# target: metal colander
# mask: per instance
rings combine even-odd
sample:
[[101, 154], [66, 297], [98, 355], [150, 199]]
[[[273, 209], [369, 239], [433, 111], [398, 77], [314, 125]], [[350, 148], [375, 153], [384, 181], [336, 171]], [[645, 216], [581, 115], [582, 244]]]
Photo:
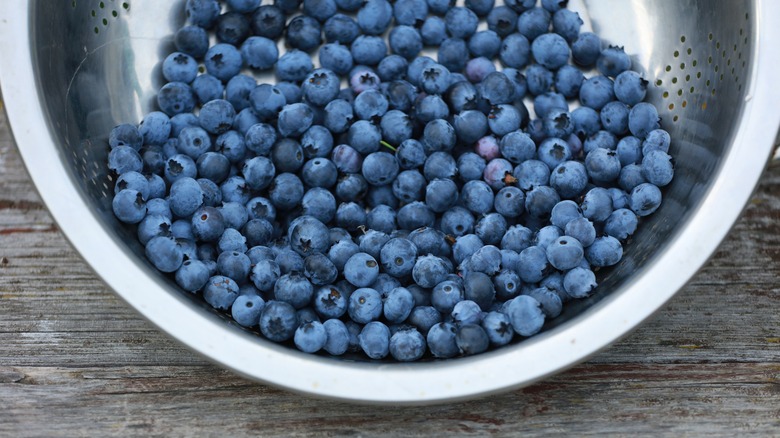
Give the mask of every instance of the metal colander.
[[0, 10], [0, 84], [17, 144], [40, 193], [68, 238], [106, 283], [147, 318], [181, 342], [217, 362], [244, 375], [298, 391], [342, 399], [382, 403], [420, 403], [460, 399], [525, 385], [575, 364], [624, 335], [660, 307], [693, 276], [725, 236], [746, 203], [768, 159], [780, 122], [780, 113], [775, 108], [780, 96], [776, 73], [780, 71], [780, 2], [769, 0], [614, 0], [571, 0], [570, 5], [585, 21], [584, 29], [598, 33], [606, 43], [621, 45], [632, 56], [634, 68], [651, 82], [648, 99], [659, 108], [663, 128], [671, 132], [676, 171], [674, 182], [665, 189], [662, 209], [643, 222], [619, 265], [607, 272], [594, 296], [567, 304], [563, 314], [532, 339], [476, 357], [437, 362], [402, 364], [360, 362], [307, 355], [270, 343], [240, 328], [196, 297], [182, 292], [147, 263], [133, 231], [113, 218], [110, 204], [114, 183], [106, 167], [107, 134], [116, 123], [137, 121], [154, 107], [156, 90], [162, 85], [161, 60], [173, 50], [172, 34], [184, 21], [183, 0], [9, 0]]

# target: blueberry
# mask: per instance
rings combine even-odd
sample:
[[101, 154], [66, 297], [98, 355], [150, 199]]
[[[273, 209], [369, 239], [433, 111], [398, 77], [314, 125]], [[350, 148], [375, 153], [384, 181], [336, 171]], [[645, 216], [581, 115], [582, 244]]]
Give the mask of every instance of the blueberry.
[[532, 336], [540, 331], [544, 323], [545, 316], [541, 309], [540, 303], [535, 299], [526, 295], [521, 295], [508, 302], [506, 313], [510, 320], [515, 332], [521, 336]]
[[583, 298], [589, 295], [596, 286], [597, 285], [595, 275], [590, 269], [586, 269], [581, 267], [577, 267], [566, 273], [563, 282], [564, 288], [567, 294], [573, 298]]
[[274, 293], [275, 299], [288, 303], [297, 309], [300, 309], [309, 305], [314, 294], [314, 290], [312, 285], [307, 278], [300, 273], [294, 271], [283, 275], [275, 282], [274, 289]]
[[415, 283], [424, 288], [432, 288], [441, 282], [451, 271], [451, 267], [441, 258], [431, 255], [426, 255], [418, 258], [413, 267], [412, 274]]
[[615, 210], [605, 221], [604, 232], [608, 235], [623, 241], [633, 234], [637, 227], [638, 220], [636, 214], [629, 210], [624, 208]]
[[440, 227], [446, 233], [451, 236], [459, 237], [469, 233], [473, 233], [475, 222], [474, 216], [467, 210], [461, 207], [454, 207], [443, 214]]
[[240, 51], [245, 64], [257, 70], [266, 70], [272, 68], [277, 62], [279, 57], [279, 53], [274, 40], [259, 36], [253, 36], [246, 39], [241, 46]]
[[203, 297], [206, 302], [216, 309], [226, 310], [232, 306], [233, 302], [237, 299], [239, 287], [235, 281], [228, 277], [218, 275], [210, 278], [203, 289]]
[[551, 22], [551, 16], [549, 12], [544, 9], [538, 7], [534, 7], [522, 12], [518, 19], [517, 27], [518, 31], [530, 41], [534, 40], [539, 36], [548, 32]]
[[564, 37], [568, 43], [572, 43], [576, 41], [579, 35], [580, 27], [584, 24], [578, 13], [564, 8], [557, 11], [551, 11], [553, 15], [552, 23], [554, 32]]
[[490, 213], [480, 218], [475, 227], [475, 231], [479, 238], [485, 243], [489, 245], [498, 245], [506, 232], [508, 227], [506, 219], [501, 214], [495, 213]]
[[672, 180], [674, 172], [674, 165], [672, 157], [661, 150], [650, 150], [643, 158], [641, 163], [642, 173], [646, 181], [656, 186], [661, 187], [668, 185]]
[[324, 22], [337, 13], [338, 7], [334, 0], [303, 0], [303, 8], [304, 14], [311, 16], [321, 22]]
[[302, 200], [304, 193], [304, 187], [302, 182], [295, 174], [289, 173], [281, 173], [276, 176], [269, 187], [268, 191], [270, 200], [277, 209], [284, 210], [289, 210], [299, 205]]
[[629, 202], [630, 208], [634, 213], [641, 217], [649, 215], [656, 211], [660, 206], [662, 198], [660, 190], [657, 186], [649, 183], [643, 183], [638, 185], [631, 190]]
[[612, 211], [612, 200], [608, 190], [601, 188], [594, 188], [586, 193], [581, 205], [581, 209], [584, 217], [595, 222], [604, 222]]
[[518, 164], [533, 158], [536, 152], [536, 147], [532, 139], [527, 134], [520, 131], [511, 132], [502, 137], [499, 144], [501, 155], [512, 163]]
[[292, 48], [307, 52], [319, 46], [322, 40], [321, 33], [321, 26], [319, 22], [310, 16], [304, 15], [299, 15], [291, 20], [287, 26], [285, 35], [286, 41]]
[[446, 280], [436, 285], [431, 294], [431, 301], [433, 306], [440, 312], [444, 314], [452, 313], [454, 308], [457, 303], [465, 299], [464, 294], [463, 286], [461, 283], [449, 280]]
[[546, 250], [548, 246], [552, 243], [563, 234], [563, 231], [559, 228], [553, 225], [549, 225], [543, 227], [537, 231], [534, 240], [535, 245], [540, 247]]
[[383, 139], [387, 143], [397, 146], [403, 142], [411, 138], [413, 134], [413, 125], [408, 115], [402, 111], [396, 110], [391, 110], [382, 116], [380, 125]]
[[278, 79], [283, 81], [300, 82], [314, 69], [310, 56], [301, 50], [293, 49], [288, 51], [283, 55], [279, 59], [276, 66], [276, 74]]
[[479, 19], [475, 13], [469, 9], [461, 7], [449, 8], [445, 16], [445, 21], [447, 30], [450, 35], [455, 38], [464, 39], [471, 37], [476, 31]]
[[623, 72], [629, 70], [631, 67], [631, 60], [622, 47], [610, 46], [601, 52], [596, 62], [597, 69], [605, 76], [614, 78]]
[[326, 21], [323, 27], [323, 30], [326, 41], [331, 42], [337, 42], [344, 45], [349, 45], [354, 41], [361, 32], [360, 28], [355, 20], [348, 16], [343, 14], [335, 14]]
[[601, 54], [601, 39], [596, 35], [590, 32], [586, 32], [580, 34], [571, 44], [572, 57], [575, 63], [584, 67], [590, 67], [595, 65]]
[[580, 89], [584, 79], [582, 71], [575, 67], [570, 65], [565, 65], [556, 71], [554, 84], [557, 91], [569, 99], [576, 98], [579, 94]]
[[487, 334], [481, 326], [476, 324], [469, 324], [458, 328], [456, 336], [456, 344], [461, 354], [466, 355], [472, 355], [481, 353], [487, 350], [490, 342]]
[[484, 159], [475, 153], [468, 152], [463, 154], [458, 159], [457, 166], [459, 178], [465, 182], [480, 179], [482, 177], [486, 164]]
[[292, 103], [284, 106], [278, 115], [277, 127], [280, 135], [284, 137], [300, 137], [314, 122], [314, 109], [310, 106], [304, 103]]
[[390, 207], [386, 205], [379, 205], [370, 211], [367, 216], [367, 224], [369, 228], [387, 233], [390, 233], [396, 229], [396, 212]]
[[441, 213], [447, 210], [454, 205], [458, 198], [458, 189], [456, 184], [450, 179], [435, 179], [427, 185], [425, 193], [425, 201], [434, 212]]
[[532, 245], [531, 242], [533, 234], [531, 230], [521, 225], [514, 225], [508, 229], [506, 235], [502, 238], [501, 245], [501, 249], [511, 250], [516, 252], [520, 252]]
[[181, 28], [176, 32], [174, 39], [177, 50], [196, 58], [202, 58], [206, 53], [209, 47], [208, 35], [205, 29], [196, 25], [189, 25]]
[[483, 181], [476, 180], [478, 181], [470, 181], [464, 184], [461, 194], [461, 198], [465, 207], [470, 211], [477, 214], [486, 214], [492, 209], [494, 198], [493, 192], [489, 185]]
[[605, 267], [614, 265], [618, 263], [622, 257], [623, 251], [620, 242], [615, 238], [611, 236], [598, 237], [586, 250], [585, 253], [586, 260], [593, 266], [598, 267]]
[[433, 16], [429, 16], [425, 20], [420, 28], [420, 35], [424, 44], [430, 46], [435, 46], [439, 45], [447, 38], [446, 25], [445, 21], [439, 17]]
[[[390, 33], [389, 38], [389, 42], [392, 52], [402, 57], [407, 60], [413, 60], [419, 54], [423, 47], [423, 43], [421, 35], [414, 27], [402, 25], [393, 28]], [[377, 57], [381, 54], [383, 58], [386, 52], [382, 50], [384, 43], [381, 39], [382, 44], [375, 43], [375, 52], [370, 56]], [[375, 65], [380, 62], [364, 62], [360, 62], [367, 65]], [[359, 42], [362, 37], [358, 37], [353, 46]], [[377, 38], [375, 37], [365, 37], [368, 38]]]
[[514, 331], [509, 316], [503, 313], [493, 311], [488, 313], [484, 318], [482, 322], [482, 327], [487, 335], [491, 345], [500, 346], [508, 344], [511, 340], [514, 334]]
[[243, 252], [247, 252], [246, 238], [238, 230], [230, 228], [226, 228], [217, 243], [218, 252], [230, 252], [234, 251]]
[[364, 324], [377, 320], [382, 314], [383, 309], [381, 296], [376, 290], [369, 288], [361, 288], [354, 291], [349, 298], [348, 312], [351, 319], [356, 322]]
[[549, 183], [551, 172], [549, 167], [543, 162], [536, 160], [529, 160], [521, 163], [514, 169], [513, 176], [518, 180], [517, 183], [518, 187], [524, 190], [528, 191], [537, 186], [547, 185]]
[[323, 347], [325, 351], [332, 355], [338, 356], [345, 353], [349, 346], [349, 340], [350, 334], [345, 324], [341, 321], [337, 319], [328, 319], [323, 323], [326, 333], [326, 341]]
[[[402, 80], [405, 76], [408, 69], [408, 60], [402, 56], [396, 54], [392, 54], [381, 60], [377, 67], [377, 72], [376, 72], [384, 84], [389, 84], [390, 82]], [[391, 42], [391, 49], [396, 50], [393, 46]], [[383, 91], [387, 94], [384, 88]]]
[[194, 293], [204, 287], [209, 279], [209, 273], [208, 269], [204, 263], [198, 260], [185, 260], [182, 264], [176, 271], [175, 278], [177, 284], [186, 291]]
[[246, 254], [236, 251], [228, 251], [220, 254], [217, 260], [218, 271], [223, 275], [232, 279], [237, 283], [241, 284], [245, 283], [251, 269], [251, 262]]
[[344, 203], [341, 203], [337, 209], [336, 214], [336, 221], [337, 225], [350, 231], [355, 232], [361, 227], [365, 227], [367, 220], [367, 215], [364, 208], [353, 202], [348, 202]]
[[413, 309], [407, 321], [410, 324], [417, 328], [420, 333], [426, 336], [431, 328], [442, 321], [442, 316], [434, 307], [419, 305]]
[[566, 225], [572, 220], [582, 217], [582, 215], [578, 205], [574, 201], [568, 200], [564, 200], [555, 205], [552, 210], [550, 220], [553, 225], [561, 229], [564, 229]]
[[497, 158], [490, 161], [486, 166], [483, 173], [483, 179], [493, 190], [499, 190], [505, 187], [506, 185], [514, 182], [514, 178], [512, 175], [513, 167], [508, 161], [501, 158]]
[[217, 0], [187, 0], [185, 7], [185, 11], [189, 22], [200, 27], [207, 29], [212, 26], [219, 15], [220, 11], [220, 6]]
[[274, 286], [281, 275], [281, 270], [278, 264], [273, 260], [262, 260], [258, 261], [251, 261], [254, 265], [251, 270], [250, 278], [254, 286], [259, 290], [267, 293], [273, 291]]
[[531, 61], [531, 45], [526, 37], [518, 33], [514, 33], [505, 37], [500, 48], [499, 56], [503, 64], [508, 67], [518, 69], [524, 68]]
[[260, 330], [263, 335], [270, 340], [276, 342], [281, 342], [292, 339], [298, 326], [298, 319], [294, 307], [285, 302], [279, 301], [268, 301], [264, 307], [260, 316], [259, 323]]
[[620, 169], [620, 176], [618, 176], [618, 185], [622, 190], [630, 191], [640, 184], [647, 182], [642, 171], [642, 166], [635, 164], [629, 164]]
[[398, 162], [394, 156], [385, 152], [375, 152], [368, 155], [363, 162], [362, 169], [362, 174], [368, 183], [374, 185], [383, 185], [391, 183], [399, 173], [399, 166]]
[[229, 11], [219, 16], [216, 22], [216, 34], [217, 38], [220, 42], [230, 44], [236, 46], [240, 45], [249, 35], [251, 30], [249, 18], [242, 13], [234, 11]]
[[583, 149], [586, 154], [597, 148], [609, 149], [610, 150], [615, 150], [617, 146], [617, 140], [615, 135], [605, 130], [600, 130], [586, 139], [583, 145]]
[[343, 75], [348, 73], [353, 67], [353, 58], [348, 48], [337, 43], [331, 43], [321, 47], [319, 51], [319, 59], [322, 67], [331, 70], [337, 74]]
[[413, 295], [408, 289], [401, 287], [396, 287], [389, 292], [383, 303], [383, 313], [388, 322], [393, 323], [400, 323], [407, 319], [415, 304]]
[[391, 4], [385, 0], [367, 0], [360, 9], [357, 14], [357, 21], [358, 25], [363, 32], [368, 35], [381, 35], [389, 26], [393, 17], [393, 12]]
[[548, 217], [552, 209], [560, 200], [560, 196], [554, 189], [549, 186], [540, 185], [534, 187], [526, 193], [525, 206], [526, 211], [532, 216], [538, 218], [544, 218]]
[[509, 186], [501, 189], [496, 195], [494, 201], [494, 210], [506, 218], [516, 218], [523, 214], [524, 208], [524, 195], [520, 188]]
[[324, 223], [332, 221], [336, 214], [336, 199], [330, 191], [320, 188], [313, 188], [306, 192], [302, 200], [302, 204], [303, 214], [314, 217]]
[[580, 242], [583, 247], [588, 247], [595, 241], [596, 235], [596, 231], [592, 222], [586, 218], [580, 217], [569, 221], [564, 228], [565, 235], [573, 237]]
[[389, 347], [389, 352], [393, 358], [401, 362], [415, 361], [421, 358], [425, 352], [426, 346], [425, 338], [415, 329], [410, 329], [406, 330], [401, 330], [393, 334], [390, 340]]
[[559, 237], [546, 248], [547, 257], [551, 265], [557, 269], [564, 271], [578, 267], [584, 255], [584, 251], [580, 242], [573, 238], [569, 237]]
[[336, 194], [339, 199], [344, 202], [357, 202], [364, 198], [368, 191], [369, 187], [368, 183], [365, 180], [360, 174], [346, 174], [340, 178], [336, 186]]
[[524, 295], [531, 297], [538, 301], [541, 306], [542, 311], [547, 318], [555, 318], [561, 314], [563, 303], [561, 297], [556, 292], [551, 290], [546, 287], [542, 287], [538, 288], [531, 288], [524, 293]]
[[630, 164], [637, 164], [641, 163], [642, 153], [642, 143], [638, 138], [631, 136], [625, 136], [617, 143], [616, 150], [621, 166], [626, 166]]
[[455, 356], [460, 353], [456, 340], [457, 328], [454, 324], [446, 322], [441, 322], [432, 326], [428, 332], [427, 339], [428, 348], [435, 357], [440, 358], [450, 358]]
[[[526, 86], [527, 92], [534, 96], [542, 95], [550, 91], [551, 88], [555, 82], [555, 78], [554, 73], [540, 65], [536, 64], [532, 64], [525, 70]], [[538, 110], [537, 112], [538, 116], [540, 113]]]
[[397, 212], [397, 221], [400, 228], [406, 230], [413, 230], [422, 227], [430, 227], [434, 225], [435, 219], [435, 213], [426, 205], [419, 201], [415, 201], [404, 206]]
[[[464, 279], [464, 296], [466, 300], [470, 300], [476, 302], [483, 310], [487, 310], [495, 298], [496, 290], [490, 277], [484, 273], [474, 271], [476, 272], [467, 272]], [[498, 261], [500, 264], [500, 253], [498, 253]]]
[[669, 133], [662, 129], [656, 129], [649, 132], [646, 137], [642, 142], [642, 154], [646, 155], [653, 150], [659, 150], [668, 154], [671, 140]]
[[398, 278], [406, 278], [411, 274], [416, 262], [417, 252], [417, 246], [408, 239], [398, 238], [388, 240], [382, 247], [379, 256], [383, 269], [389, 274]]
[[456, 38], [446, 38], [439, 46], [437, 57], [438, 62], [452, 72], [459, 72], [463, 70], [468, 60], [462, 55], [469, 52], [466, 42], [464, 40]]
[[302, 216], [290, 225], [288, 236], [291, 248], [297, 253], [303, 256], [307, 256], [313, 253], [321, 253], [326, 252], [329, 246], [328, 229], [322, 222], [310, 216]]
[[452, 249], [453, 253], [453, 260], [459, 264], [461, 263], [472, 255], [483, 246], [483, 242], [474, 234], [468, 234], [463, 236], [458, 237]]
[[112, 204], [114, 215], [121, 221], [130, 224], [135, 224], [141, 221], [146, 214], [146, 203], [142, 195], [139, 191], [131, 189], [124, 189], [115, 195]]
[[147, 203], [147, 215], [157, 215], [162, 216], [170, 220], [173, 216], [167, 199], [156, 198], [154, 199], [150, 199]]
[[531, 45], [531, 49], [533, 56], [537, 63], [550, 70], [556, 70], [566, 64], [570, 54], [570, 50], [567, 41], [561, 36], [555, 33], [545, 33], [534, 39]]
[[365, 253], [357, 253], [348, 259], [344, 267], [343, 273], [348, 282], [354, 286], [364, 288], [372, 284], [376, 279], [379, 273], [379, 265], [373, 257]]
[[507, 36], [511, 33], [515, 31], [517, 24], [518, 16], [516, 12], [506, 6], [500, 6], [494, 7], [488, 13], [486, 21], [489, 29], [497, 33], [502, 38]]
[[519, 294], [522, 283], [520, 277], [514, 269], [504, 268], [493, 278], [494, 287], [496, 292], [496, 297], [500, 300], [507, 300], [513, 298]]
[[579, 97], [582, 104], [595, 110], [601, 110], [604, 106], [615, 98], [612, 80], [604, 76], [594, 76], [584, 81], [580, 89]]
[[314, 353], [320, 350], [325, 346], [327, 339], [327, 334], [323, 324], [318, 321], [312, 321], [301, 324], [296, 330], [294, 336], [294, 342], [297, 348], [302, 351], [308, 353]]
[[296, 252], [288, 248], [279, 251], [274, 260], [279, 266], [282, 274], [288, 274], [294, 272], [301, 272], [304, 268], [304, 259]]
[[600, 148], [595, 148], [588, 153], [585, 160], [585, 167], [592, 181], [599, 183], [607, 183], [616, 180], [620, 174], [621, 168], [620, 160], [616, 151]]
[[379, 89], [381, 84], [381, 80], [377, 74], [366, 67], [355, 67], [350, 75], [350, 85], [352, 90], [355, 94], [359, 94], [365, 91]]
[[377, 321], [372, 321], [364, 326], [359, 335], [359, 341], [360, 347], [369, 358], [374, 359], [381, 359], [385, 357], [389, 354], [390, 336], [390, 331], [386, 325]]
[[150, 199], [150, 184], [146, 177], [138, 172], [134, 171], [130, 171], [122, 174], [118, 178], [114, 187], [114, 192], [115, 194], [123, 190], [129, 189], [134, 190], [140, 193], [143, 200]]

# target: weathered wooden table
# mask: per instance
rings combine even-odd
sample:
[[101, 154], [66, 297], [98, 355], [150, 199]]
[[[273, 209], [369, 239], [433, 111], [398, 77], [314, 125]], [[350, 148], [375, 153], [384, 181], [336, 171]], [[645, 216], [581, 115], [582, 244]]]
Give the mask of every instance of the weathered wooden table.
[[742, 435], [746, 432], [780, 436], [780, 166], [768, 170], [742, 219], [705, 269], [651, 320], [626, 339], [582, 365], [526, 389], [471, 402], [422, 408], [389, 408], [363, 407], [308, 398], [254, 383], [209, 364], [153, 328], [108, 289], [95, 276], [62, 236], [35, 192], [12, 141], [4, 116], [0, 116], [0, 436], [121, 436], [356, 435], [385, 435], [588, 434]]

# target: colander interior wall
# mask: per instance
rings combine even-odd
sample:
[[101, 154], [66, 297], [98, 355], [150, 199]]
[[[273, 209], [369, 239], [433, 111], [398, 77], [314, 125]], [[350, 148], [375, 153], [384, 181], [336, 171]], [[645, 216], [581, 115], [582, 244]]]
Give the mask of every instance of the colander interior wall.
[[[745, 0], [681, 0], [674, 2], [663, 0], [572, 0], [570, 4], [606, 43], [621, 45], [632, 56], [634, 67], [650, 81], [649, 101], [658, 106], [664, 128], [672, 134], [671, 153], [677, 162], [674, 182], [664, 191], [664, 204], [658, 212], [643, 222], [619, 265], [604, 274], [599, 292], [588, 299], [567, 304], [563, 315], [548, 326], [566, 324], [608, 296], [609, 292], [631, 282], [631, 275], [652, 260], [700, 205], [704, 195], [713, 184], [736, 131], [746, 97], [757, 19], [753, 2]], [[155, 93], [162, 84], [160, 61], [173, 50], [172, 33], [184, 22], [183, 1], [135, 0], [31, 0], [34, 69], [43, 100], [41, 106], [56, 138], [62, 160], [69, 164], [72, 180], [117, 241], [137, 255], [138, 263], [147, 266], [147, 272], [173, 293], [178, 293], [169, 281], [146, 263], [142, 248], [131, 229], [120, 224], [111, 214], [112, 179], [106, 167], [107, 134], [116, 123], [139, 121], [143, 114], [154, 109]], [[202, 305], [198, 298], [181, 292], [182, 297]]]

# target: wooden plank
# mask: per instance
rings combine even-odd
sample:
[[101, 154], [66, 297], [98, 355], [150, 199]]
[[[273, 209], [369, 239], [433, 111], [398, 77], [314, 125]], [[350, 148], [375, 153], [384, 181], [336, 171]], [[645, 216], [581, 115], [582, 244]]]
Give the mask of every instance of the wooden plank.
[[[331, 436], [352, 435], [403, 436], [483, 435], [595, 434], [664, 433], [673, 435], [719, 433], [734, 431], [771, 434], [780, 430], [780, 407], [778, 403], [780, 367], [776, 365], [734, 364], [727, 367], [716, 364], [690, 365], [615, 365], [588, 364], [526, 389], [470, 402], [423, 408], [357, 406], [308, 398], [238, 379], [228, 372], [208, 367], [192, 367], [46, 368], [0, 368], [0, 388], [9, 407], [0, 411], [0, 432], [18, 433], [13, 424], [35, 425], [34, 434], [48, 436], [140, 435], [147, 436], [199, 435], [206, 436]], [[50, 421], [55, 413], [57, 422]]]

